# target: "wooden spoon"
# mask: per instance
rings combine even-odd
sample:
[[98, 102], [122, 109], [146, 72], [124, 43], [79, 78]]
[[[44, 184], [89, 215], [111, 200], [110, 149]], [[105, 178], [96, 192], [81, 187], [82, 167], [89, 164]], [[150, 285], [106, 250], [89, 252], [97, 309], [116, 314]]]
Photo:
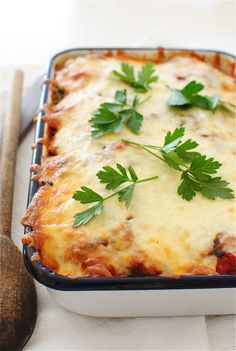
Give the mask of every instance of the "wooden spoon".
[[0, 351], [14, 351], [21, 350], [31, 335], [35, 325], [37, 314], [37, 300], [35, 286], [32, 278], [26, 269], [23, 260], [21, 252], [15, 245], [11, 239], [11, 222], [13, 195], [16, 153], [18, 144], [19, 124], [23, 79], [23, 71], [17, 70], [14, 75], [12, 86], [11, 95], [5, 121], [4, 131], [1, 142], [0, 155], [0, 254]]

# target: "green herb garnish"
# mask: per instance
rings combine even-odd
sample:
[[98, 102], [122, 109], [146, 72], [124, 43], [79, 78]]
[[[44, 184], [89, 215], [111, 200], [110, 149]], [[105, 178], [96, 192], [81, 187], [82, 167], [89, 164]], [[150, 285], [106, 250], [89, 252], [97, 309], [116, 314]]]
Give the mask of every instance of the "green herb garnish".
[[189, 107], [196, 106], [214, 112], [217, 107], [223, 107], [231, 111], [234, 105], [224, 102], [220, 100], [219, 96], [206, 96], [198, 94], [204, 89], [204, 85], [195, 81], [192, 81], [186, 85], [182, 90], [173, 89], [168, 101], [169, 106], [181, 107], [186, 108], [184, 107]]
[[93, 218], [93, 217], [102, 213], [104, 208], [104, 201], [117, 195], [120, 202], [124, 201], [127, 209], [130, 205], [132, 200], [133, 194], [136, 184], [145, 182], [159, 178], [155, 176], [149, 178], [141, 179], [139, 180], [137, 175], [135, 171], [132, 166], [129, 166], [127, 170], [121, 165], [117, 163], [116, 166], [117, 170], [110, 166], [105, 166], [96, 174], [101, 183], [106, 184], [105, 188], [108, 190], [113, 190], [117, 188], [122, 184], [127, 183], [132, 183], [124, 188], [106, 197], [104, 197], [86, 186], [82, 186], [80, 190], [74, 193], [73, 198], [81, 203], [81, 204], [96, 203], [95, 205], [84, 211], [80, 213], [75, 214], [74, 219], [73, 227], [76, 227], [82, 224], [86, 223]]
[[150, 98], [150, 96], [146, 99], [141, 102], [137, 96], [134, 97], [131, 105], [128, 105], [127, 98], [127, 94], [126, 90], [117, 90], [114, 97], [115, 103], [106, 102], [102, 104], [99, 109], [95, 112], [89, 122], [91, 123], [92, 129], [91, 133], [93, 138], [98, 138], [110, 132], [119, 133], [123, 126], [126, 125], [133, 133], [137, 134], [141, 127], [143, 119], [143, 115], [137, 111], [137, 107], [139, 106]]
[[173, 133], [169, 132], [166, 134], [164, 144], [163, 146], [158, 146], [141, 144], [126, 140], [122, 140], [126, 143], [138, 146], [167, 164], [170, 167], [181, 172], [181, 177], [182, 181], [178, 189], [178, 194], [185, 200], [189, 201], [199, 192], [207, 198], [213, 200], [217, 197], [228, 199], [234, 198], [233, 190], [227, 187], [229, 183], [220, 177], [212, 177], [222, 165], [222, 164], [215, 160], [192, 150], [198, 146], [198, 143], [189, 139], [182, 143], [182, 138], [185, 132], [185, 128], [176, 128]]
[[121, 68], [122, 72], [119, 72], [115, 70], [112, 72], [116, 77], [132, 86], [136, 92], [144, 93], [147, 92], [150, 88], [150, 84], [156, 82], [157, 82], [158, 78], [155, 74], [155, 71], [151, 62], [147, 62], [146, 64], [142, 66], [141, 70], [136, 74], [132, 65], [126, 63], [122, 63]]

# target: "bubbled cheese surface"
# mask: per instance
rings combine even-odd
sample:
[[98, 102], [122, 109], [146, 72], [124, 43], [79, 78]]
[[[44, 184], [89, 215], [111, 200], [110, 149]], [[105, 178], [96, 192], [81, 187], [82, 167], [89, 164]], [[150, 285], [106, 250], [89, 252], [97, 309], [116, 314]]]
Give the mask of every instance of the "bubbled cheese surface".
[[[235, 189], [236, 178], [235, 169], [235, 116], [222, 109], [217, 109], [215, 113], [197, 107], [186, 109], [170, 109], [167, 105], [171, 87], [180, 89], [193, 79], [204, 84], [204, 95], [220, 95], [221, 99], [235, 104], [235, 89], [233, 79], [203, 62], [191, 57], [177, 57], [165, 63], [153, 65], [159, 80], [151, 85], [151, 90], [144, 94], [137, 93], [128, 85], [115, 78], [111, 72], [115, 69], [120, 71], [121, 60], [114, 58], [82, 57], [68, 61], [56, 75], [56, 80], [68, 92], [56, 107], [64, 109], [59, 115], [60, 123], [52, 144], [64, 161], [52, 186], [43, 186], [38, 194], [39, 235], [43, 238], [40, 254], [44, 263], [59, 273], [74, 277], [86, 275], [79, 252], [85, 242], [95, 242], [106, 241], [107, 245], [100, 245], [88, 250], [90, 257], [97, 257], [105, 262], [106, 268], [112, 266], [115, 270], [115, 275], [132, 275], [131, 267], [134, 260], [141, 261], [148, 271], [159, 270], [163, 275], [174, 276], [195, 273], [216, 273], [216, 257], [208, 254], [218, 232], [230, 237], [235, 234], [235, 200], [226, 200], [218, 198], [214, 201], [208, 200], [198, 193], [191, 202], [184, 200], [176, 193], [180, 182], [180, 173], [138, 148], [131, 146], [120, 146], [121, 138], [147, 144], [162, 145], [167, 131], [172, 131], [177, 127], [184, 126], [186, 131], [183, 140], [192, 139], [199, 143], [198, 151], [223, 163], [218, 174], [230, 182], [230, 187]], [[116, 162], [126, 167], [132, 165], [140, 178], [144, 178], [159, 175], [159, 179], [137, 185], [131, 205], [128, 209], [115, 197], [104, 203], [104, 212], [87, 223], [72, 229], [73, 215], [92, 206], [80, 204], [71, 197], [82, 186], [87, 186], [105, 196], [110, 194], [96, 177], [96, 173], [105, 165], [115, 166]], [[91, 127], [89, 120], [101, 103], [113, 100], [116, 89], [126, 89], [130, 102], [136, 94], [141, 99], [151, 96], [149, 100], [137, 108], [144, 118], [140, 132], [137, 136], [124, 127], [119, 134], [110, 133], [96, 140], [91, 139]], [[137, 60], [125, 60], [139, 70], [142, 64]], [[79, 79], [72, 79], [73, 75], [78, 73]]]

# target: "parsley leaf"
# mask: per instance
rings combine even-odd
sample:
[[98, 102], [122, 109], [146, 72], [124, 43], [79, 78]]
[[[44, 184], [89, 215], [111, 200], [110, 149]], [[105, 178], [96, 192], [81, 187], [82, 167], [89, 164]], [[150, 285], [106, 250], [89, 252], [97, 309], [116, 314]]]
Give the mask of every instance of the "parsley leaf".
[[136, 111], [137, 107], [145, 101], [140, 102], [140, 101], [136, 96], [133, 100], [131, 106], [127, 106], [127, 94], [126, 90], [116, 90], [114, 98], [116, 103], [110, 103], [106, 102], [100, 105], [99, 109], [95, 112], [89, 122], [91, 123], [92, 129], [91, 133], [93, 138], [98, 138], [110, 132], [119, 133], [122, 128], [124, 124], [134, 133], [137, 134], [140, 130], [142, 123], [143, 119], [143, 115]]
[[184, 135], [185, 129], [183, 128], [176, 128], [174, 132], [172, 134], [169, 130], [169, 133], [168, 131], [165, 137], [164, 145], [161, 149], [162, 152], [167, 153], [168, 153], [174, 149], [181, 141], [182, 136]]
[[[171, 133], [170, 131], [166, 134], [163, 147], [136, 143], [128, 140], [122, 140], [128, 144], [136, 145], [162, 161], [168, 164], [169, 167], [181, 172], [181, 179], [182, 181], [178, 188], [177, 192], [185, 200], [189, 201], [199, 192], [205, 197], [214, 201], [217, 196], [224, 199], [229, 199], [234, 198], [233, 190], [227, 187], [229, 183], [220, 177], [213, 177], [212, 175], [217, 173], [218, 169], [223, 165], [219, 162], [200, 153], [193, 150], [198, 146], [198, 143], [189, 139], [182, 143], [182, 138], [185, 132], [185, 128], [177, 128]], [[201, 87], [200, 85], [196, 88], [200, 91]]]
[[138, 180], [138, 177], [135, 171], [131, 165], [128, 167], [128, 168], [132, 181], [135, 182]]
[[110, 190], [114, 190], [116, 188], [120, 185], [130, 180], [124, 167], [123, 167], [119, 164], [117, 164], [117, 167], [120, 172], [109, 166], [104, 166], [102, 171], [101, 169], [97, 174], [97, 178], [98, 177], [101, 183], [103, 183], [107, 184], [106, 187], [106, 189]]
[[140, 130], [143, 120], [143, 115], [142, 115], [133, 109], [132, 109], [124, 111], [127, 119], [126, 125], [133, 133], [138, 134]]
[[121, 68], [122, 72], [119, 72], [115, 70], [113, 70], [113, 74], [121, 80], [124, 81], [129, 84], [138, 92], [143, 93], [147, 92], [150, 88], [150, 84], [156, 82], [157, 82], [158, 78], [155, 74], [155, 71], [151, 62], [147, 62], [146, 64], [142, 66], [141, 70], [137, 73], [137, 78], [134, 71], [134, 67], [131, 65], [126, 63], [122, 63]]
[[127, 101], [127, 94], [126, 90], [117, 90], [115, 93], [115, 97], [114, 97], [116, 101], [120, 103], [122, 106], [126, 105]]
[[192, 179], [190, 177], [187, 171], [183, 171], [181, 175], [182, 182], [178, 188], [178, 194], [184, 199], [188, 201], [190, 201], [196, 194], [196, 192], [201, 190], [199, 183]]
[[217, 170], [223, 165], [217, 161], [214, 160], [214, 158], [208, 158], [204, 155], [199, 155], [199, 156], [195, 158], [192, 162], [189, 170], [191, 171], [191, 174], [197, 175], [198, 178], [202, 179], [206, 178], [206, 175], [210, 174], [214, 174], [218, 171]]
[[97, 204], [90, 208], [80, 213], [76, 213], [74, 217], [74, 220], [73, 227], [76, 227], [86, 223], [92, 219], [93, 217], [98, 215], [102, 213], [103, 211], [103, 202], [98, 202]]
[[222, 198], [225, 199], [229, 199], [234, 198], [233, 191], [232, 189], [228, 188], [227, 189], [228, 182], [224, 180], [223, 181], [221, 177], [216, 177], [212, 178], [212, 177], [207, 180], [203, 182], [202, 183], [202, 187], [201, 191], [203, 195], [209, 199], [215, 200], [217, 196]]
[[135, 77], [134, 70], [133, 66], [126, 63], [122, 63], [121, 67], [122, 71], [122, 73], [118, 72], [114, 70], [113, 69], [113, 74], [119, 78], [120, 79], [126, 82], [131, 84], [132, 85], [135, 81]]
[[195, 179], [191, 177], [191, 172], [184, 171], [181, 176], [182, 182], [178, 188], [178, 194], [182, 196], [183, 199], [190, 200], [195, 196], [197, 191], [201, 192], [203, 196], [214, 201], [216, 197], [220, 197], [224, 199], [230, 199], [234, 198], [233, 190], [227, 187], [229, 183], [220, 177], [213, 177], [215, 178], [209, 176], [204, 179], [200, 180], [199, 178], [195, 177]]
[[75, 214], [74, 219], [73, 227], [76, 227], [89, 221], [94, 217], [102, 213], [104, 208], [104, 202], [110, 198], [118, 195], [118, 199], [120, 202], [125, 201], [125, 207], [128, 208], [132, 202], [133, 194], [136, 184], [145, 182], [159, 178], [156, 176], [139, 180], [137, 175], [135, 171], [131, 165], [126, 169], [120, 164], [116, 163], [116, 169], [110, 166], [104, 166], [96, 175], [100, 181], [102, 183], [106, 184], [106, 189], [110, 190], [114, 190], [122, 184], [126, 182], [132, 183], [124, 188], [115, 192], [108, 196], [104, 197], [99, 194], [86, 186], [82, 186], [80, 190], [75, 192], [72, 198], [83, 204], [98, 202], [94, 206], [82, 212]]
[[122, 165], [121, 165], [117, 163], [116, 166], [118, 170], [118, 171], [113, 168], [109, 166], [104, 166], [103, 169], [98, 172], [97, 176], [102, 184], [103, 183], [108, 184], [106, 185], [106, 189], [111, 190], [113, 190], [122, 184], [128, 181], [130, 182], [134, 182], [135, 183], [138, 179], [138, 177], [132, 166], [128, 166], [129, 177], [126, 170]]
[[139, 105], [141, 104], [140, 100], [136, 95], [135, 97], [132, 104], [133, 109], [134, 109]]
[[196, 81], [192, 81], [186, 85], [181, 91], [182, 92], [184, 96], [191, 97], [191, 96], [196, 94], [204, 89], [204, 85], [200, 83], [197, 83]]
[[181, 158], [186, 162], [190, 162], [198, 156], [200, 155], [198, 152], [188, 151], [194, 149], [198, 146], [198, 143], [189, 139], [188, 140], [183, 143], [182, 143], [176, 147], [175, 151], [179, 156]]
[[144, 92], [150, 89], [150, 84], [156, 82], [157, 82], [158, 78], [159, 77], [155, 76], [155, 71], [151, 62], [147, 62], [144, 66], [143, 64], [141, 71], [138, 72], [138, 82], [136, 82], [137, 86], [135, 87], [134, 87], [137, 91]]
[[103, 199], [103, 197], [97, 193], [95, 192], [91, 189], [85, 186], [82, 186], [80, 191], [76, 191], [74, 195], [73, 194], [73, 199], [77, 200], [78, 201], [83, 204], [96, 202], [104, 200]]
[[212, 96], [214, 97], [199, 95], [198, 93], [202, 91], [204, 89], [204, 85], [195, 81], [192, 81], [186, 85], [182, 90], [174, 89], [171, 94], [168, 101], [168, 105], [170, 106], [189, 107], [193, 106], [197, 106], [201, 108], [209, 110], [213, 112], [214, 112], [218, 105], [220, 101], [218, 96]]
[[196, 156], [201, 155], [197, 152], [188, 152], [198, 146], [196, 142], [189, 139], [182, 144], [181, 139], [185, 132], [185, 128], [176, 128], [173, 133], [167, 132], [165, 137], [164, 146], [160, 148], [162, 153], [163, 157], [170, 167], [180, 170], [180, 165], [184, 165], [187, 162], [191, 162]]
[[179, 156], [176, 151], [172, 151], [167, 154], [163, 153], [162, 154], [163, 158], [165, 161], [169, 166], [169, 167], [173, 168], [177, 170], [181, 170], [181, 168], [180, 166], [185, 164], [185, 160], [184, 160], [180, 157]]
[[119, 195], [118, 197], [119, 201], [125, 201], [125, 205], [127, 209], [130, 206], [132, 199], [135, 186], [135, 184], [132, 184], [127, 187], [119, 191], [118, 195]]
[[185, 97], [184, 96], [180, 90], [174, 89], [171, 94], [168, 100], [168, 105], [171, 106], [178, 106], [185, 107], [190, 104], [189, 100]]

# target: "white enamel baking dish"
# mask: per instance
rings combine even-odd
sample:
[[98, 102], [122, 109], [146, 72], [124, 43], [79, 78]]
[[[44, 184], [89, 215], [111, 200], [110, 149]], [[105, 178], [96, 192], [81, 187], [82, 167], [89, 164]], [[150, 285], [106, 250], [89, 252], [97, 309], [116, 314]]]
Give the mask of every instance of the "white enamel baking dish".
[[[46, 286], [59, 305], [67, 309], [84, 315], [110, 317], [165, 316], [232, 314], [236, 312], [236, 275], [197, 275], [181, 277], [177, 279], [158, 276], [154, 277], [123, 277], [115, 278], [86, 277], [74, 279], [57, 274], [51, 271], [39, 262], [32, 262], [30, 258], [34, 252], [34, 248], [23, 246], [23, 253], [26, 266], [35, 279]], [[227, 73], [232, 73], [235, 58], [227, 53], [204, 50], [196, 50], [192, 51], [179, 49], [126, 49], [129, 53], [141, 55], [160, 57], [181, 53], [197, 56], [216, 65]], [[89, 52], [100, 52], [105, 51], [109, 49], [71, 49], [59, 53], [51, 59], [46, 79], [53, 78], [55, 65], [62, 65], [67, 59], [81, 55], [85, 55]], [[41, 155], [44, 151], [42, 145], [36, 141], [44, 136], [44, 124], [42, 120], [43, 112], [39, 112], [36, 128], [35, 141], [37, 146], [33, 151], [33, 157], [32, 164], [40, 164]], [[42, 87], [40, 110], [50, 99], [48, 85], [46, 82]], [[30, 180], [28, 205], [38, 188], [37, 182]], [[29, 232], [32, 228], [26, 228], [25, 233]]]

